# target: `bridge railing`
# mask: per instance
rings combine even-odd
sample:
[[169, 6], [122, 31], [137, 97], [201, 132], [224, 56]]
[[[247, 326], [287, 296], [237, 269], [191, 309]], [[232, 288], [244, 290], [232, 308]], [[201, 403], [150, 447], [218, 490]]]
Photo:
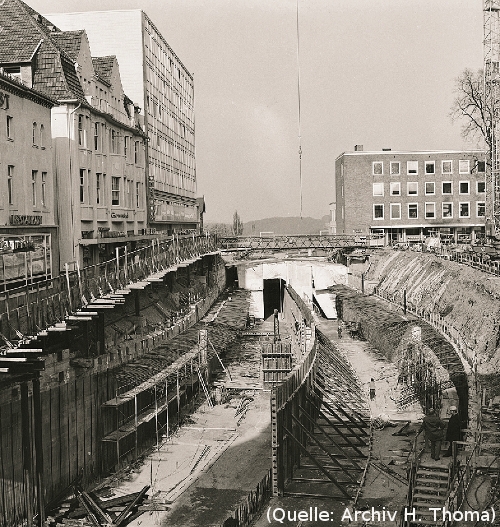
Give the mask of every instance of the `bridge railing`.
[[205, 254], [217, 251], [217, 243], [214, 236], [177, 236], [166, 239], [155, 239], [149, 246], [128, 253], [125, 248], [118, 248], [114, 259], [105, 262], [80, 269], [77, 264], [73, 264], [76, 268], [70, 270], [70, 265], [66, 265], [65, 271], [60, 275], [49, 280], [42, 281], [37, 284], [0, 292], [0, 336], [4, 341], [19, 340], [28, 335], [33, 335], [62, 320], [68, 315], [80, 309], [94, 298], [99, 298], [122, 288], [131, 283], [140, 281], [155, 273], [169, 268], [188, 260], [197, 258]]
[[220, 242], [220, 246], [222, 250], [269, 250], [302, 249], [334, 249], [346, 247], [353, 248], [381, 247], [385, 245], [385, 239], [383, 234], [377, 234], [363, 235], [355, 234], [351, 235], [343, 234], [335, 235], [277, 235], [255, 236], [241, 236], [223, 237], [219, 238]]

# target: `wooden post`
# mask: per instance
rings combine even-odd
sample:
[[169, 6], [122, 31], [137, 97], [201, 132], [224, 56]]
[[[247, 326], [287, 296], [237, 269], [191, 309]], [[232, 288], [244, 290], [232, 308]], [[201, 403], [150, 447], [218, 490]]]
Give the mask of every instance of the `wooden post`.
[[178, 427], [180, 424], [180, 403], [181, 405], [180, 399], [180, 395], [179, 376], [179, 369], [177, 369], [176, 374], [176, 385], [177, 405], [177, 419]]
[[42, 435], [43, 425], [41, 405], [40, 382], [39, 372], [36, 372], [33, 379], [33, 403], [35, 446], [36, 478], [37, 496], [37, 504], [39, 521], [39, 525], [43, 525], [45, 521], [45, 493], [43, 476], [44, 472], [43, 453], [43, 444]]
[[407, 310], [407, 293], [406, 289], [404, 289], [403, 294], [403, 311], [406, 316]]
[[134, 396], [134, 400], [135, 426], [135, 460], [139, 459], [138, 458], [138, 406], [137, 395]]
[[168, 391], [168, 374], [165, 380], [165, 384], [166, 404], [166, 433], [167, 441], [169, 438], [169, 410]]
[[24, 488], [25, 510], [26, 513], [27, 527], [33, 527], [33, 505], [32, 480], [31, 476], [32, 472], [32, 441], [31, 436], [29, 407], [28, 390], [27, 382], [25, 381], [21, 383], [21, 408], [22, 430], [22, 439]]

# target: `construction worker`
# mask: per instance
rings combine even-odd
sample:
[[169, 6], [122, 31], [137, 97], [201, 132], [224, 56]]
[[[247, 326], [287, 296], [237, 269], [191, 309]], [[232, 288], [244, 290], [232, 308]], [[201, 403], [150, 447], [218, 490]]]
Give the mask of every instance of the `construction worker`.
[[430, 442], [431, 456], [432, 460], [439, 460], [440, 458], [441, 445], [443, 438], [443, 432], [445, 427], [445, 423], [438, 416], [433, 408], [430, 408], [423, 420], [420, 431], [424, 431], [426, 443], [426, 448], [429, 441]]
[[461, 429], [461, 421], [456, 406], [450, 406], [451, 416], [448, 423], [446, 434], [446, 441], [449, 441], [449, 447], [444, 457], [450, 457], [452, 454], [452, 447], [453, 441], [460, 441], [462, 436]]
[[375, 388], [375, 383], [374, 378], [371, 378], [369, 392], [370, 396], [370, 400], [374, 400], [375, 398], [376, 393]]
[[341, 321], [339, 321], [338, 326], [338, 338], [341, 339], [342, 337], [343, 326], [343, 322]]

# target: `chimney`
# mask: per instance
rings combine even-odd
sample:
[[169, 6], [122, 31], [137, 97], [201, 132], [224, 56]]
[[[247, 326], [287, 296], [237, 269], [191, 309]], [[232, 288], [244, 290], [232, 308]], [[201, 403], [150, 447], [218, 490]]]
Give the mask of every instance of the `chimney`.
[[363, 151], [363, 145], [355, 145], [354, 150], [355, 151], [359, 151], [359, 152]]

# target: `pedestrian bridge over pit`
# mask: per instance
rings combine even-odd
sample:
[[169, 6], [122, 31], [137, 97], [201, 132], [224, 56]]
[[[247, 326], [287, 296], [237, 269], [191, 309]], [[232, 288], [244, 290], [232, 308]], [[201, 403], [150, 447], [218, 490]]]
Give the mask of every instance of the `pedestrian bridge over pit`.
[[384, 239], [383, 235], [376, 234], [366, 235], [348, 235], [344, 234], [330, 235], [271, 235], [251, 236], [241, 236], [225, 237], [219, 238], [219, 247], [222, 252], [245, 251], [253, 250], [264, 251], [294, 250], [309, 249], [319, 249], [330, 250], [342, 248], [357, 248], [380, 247], [384, 246]]

